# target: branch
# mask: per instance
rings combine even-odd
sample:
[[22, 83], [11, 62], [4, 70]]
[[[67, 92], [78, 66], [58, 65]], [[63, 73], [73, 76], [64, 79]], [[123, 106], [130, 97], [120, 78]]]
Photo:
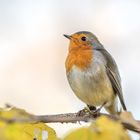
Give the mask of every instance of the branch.
[[75, 113], [68, 113], [64, 114], [48, 115], [30, 115], [29, 117], [25, 118], [22, 117], [18, 118], [7, 119], [7, 118], [0, 117], [0, 120], [5, 121], [8, 123], [20, 122], [23, 123], [27, 122], [28, 123], [36, 123], [40, 122], [47, 123], [72, 123], [81, 122], [79, 121], [87, 122], [92, 120], [96, 120], [98, 117], [102, 116], [106, 116], [113, 120], [118, 121], [127, 129], [135, 132], [140, 133], [140, 121], [135, 120], [131, 114], [130, 112], [124, 112], [119, 115], [120, 116], [113, 115], [102, 113], [90, 113], [84, 112], [86, 113], [79, 114], [79, 112]]

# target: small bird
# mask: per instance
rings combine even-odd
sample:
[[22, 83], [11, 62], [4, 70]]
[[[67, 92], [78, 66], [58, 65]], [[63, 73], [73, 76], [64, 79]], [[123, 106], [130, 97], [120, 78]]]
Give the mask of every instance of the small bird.
[[69, 84], [75, 94], [79, 99], [85, 103], [86, 103], [90, 110], [94, 110], [99, 106], [103, 106], [109, 114], [118, 114], [118, 106], [117, 97], [118, 97], [122, 106], [123, 110], [127, 110], [125, 105], [123, 96], [122, 92], [121, 81], [118, 69], [116, 64], [113, 58], [109, 53], [103, 46], [99, 41], [95, 35], [90, 32], [86, 31], [81, 31], [75, 33], [71, 35], [63, 35], [70, 40], [68, 55], [66, 59], [65, 65], [66, 69], [66, 73]]

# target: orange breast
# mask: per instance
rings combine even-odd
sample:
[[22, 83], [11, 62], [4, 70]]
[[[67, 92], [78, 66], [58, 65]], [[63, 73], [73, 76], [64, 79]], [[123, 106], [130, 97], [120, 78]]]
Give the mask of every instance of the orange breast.
[[66, 60], [65, 67], [66, 65], [66, 70], [68, 73], [71, 69], [73, 65], [75, 65], [81, 69], [83, 70], [88, 67], [91, 63], [91, 62], [93, 55], [92, 50], [91, 48], [86, 46], [87, 47], [82, 46], [84, 47], [78, 47], [70, 50]]

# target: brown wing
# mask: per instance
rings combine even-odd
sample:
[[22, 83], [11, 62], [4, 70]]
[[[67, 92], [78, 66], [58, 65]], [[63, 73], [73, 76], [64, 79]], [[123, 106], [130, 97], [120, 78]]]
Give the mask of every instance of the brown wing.
[[119, 99], [124, 110], [128, 110], [127, 109], [125, 105], [122, 91], [121, 82], [121, 81], [118, 69], [116, 64], [114, 60], [110, 54], [103, 48], [101, 48], [99, 49], [101, 53], [102, 53], [105, 58], [107, 63], [106, 64], [106, 69], [108, 76], [110, 80], [115, 93], [116, 94], [118, 95]]

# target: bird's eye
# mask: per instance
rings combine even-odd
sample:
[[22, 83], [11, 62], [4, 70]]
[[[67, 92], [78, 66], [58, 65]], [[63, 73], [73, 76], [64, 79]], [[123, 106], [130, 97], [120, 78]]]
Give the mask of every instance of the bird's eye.
[[82, 41], [86, 41], [86, 37], [84, 36], [82, 37], [81, 38]]

